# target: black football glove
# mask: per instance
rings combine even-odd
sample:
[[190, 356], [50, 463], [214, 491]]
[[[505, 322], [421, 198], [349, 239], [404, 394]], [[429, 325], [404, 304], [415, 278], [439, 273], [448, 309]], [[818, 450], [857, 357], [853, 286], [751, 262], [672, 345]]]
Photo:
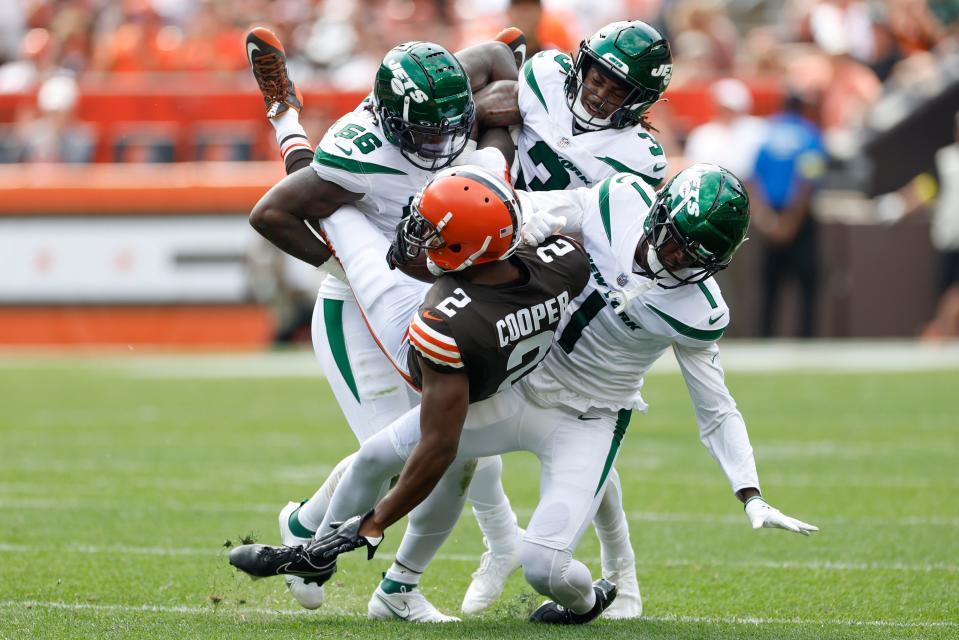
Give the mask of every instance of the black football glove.
[[409, 218], [405, 218], [398, 223], [393, 241], [386, 256], [387, 263], [391, 270], [407, 265], [412, 260], [419, 256], [420, 251], [419, 247], [410, 247], [406, 238], [406, 224]]
[[362, 516], [355, 516], [341, 523], [332, 523], [333, 530], [319, 538], [315, 538], [308, 546], [308, 551], [311, 556], [321, 558], [328, 561], [333, 560], [340, 555], [365, 546], [368, 552], [368, 559], [372, 559], [378, 547], [385, 537], [374, 539], [366, 538], [358, 533], [363, 522], [372, 512], [372, 510]]

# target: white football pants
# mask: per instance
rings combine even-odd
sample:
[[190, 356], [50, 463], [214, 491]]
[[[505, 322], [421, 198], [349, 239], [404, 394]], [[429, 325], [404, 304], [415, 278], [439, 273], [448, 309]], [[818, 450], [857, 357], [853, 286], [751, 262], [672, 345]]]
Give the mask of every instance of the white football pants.
[[[411, 550], [405, 537], [396, 556], [396, 561], [415, 570], [428, 564], [457, 520], [466, 497], [462, 488], [471, 474], [470, 459], [522, 450], [533, 452], [540, 459], [540, 499], [527, 528], [522, 553], [524, 572], [533, 588], [578, 612], [587, 611], [594, 601], [589, 569], [570, 557], [582, 535], [594, 517], [629, 421], [630, 411], [593, 410], [583, 414], [559, 407], [546, 408], [532, 403], [522, 383], [469, 407], [457, 458], [432, 494], [410, 514], [410, 529], [418, 527], [421, 520], [429, 520], [432, 537]], [[367, 512], [376, 503], [376, 488], [399, 471], [420, 439], [418, 406], [364, 443], [335, 493], [321, 531], [332, 522]], [[431, 556], [421, 553], [432, 548]]]

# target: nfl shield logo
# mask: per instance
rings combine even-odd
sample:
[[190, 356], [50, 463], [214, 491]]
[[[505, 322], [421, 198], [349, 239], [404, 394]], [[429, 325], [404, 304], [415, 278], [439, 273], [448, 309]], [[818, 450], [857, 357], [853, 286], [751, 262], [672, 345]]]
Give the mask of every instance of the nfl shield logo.
[[616, 281], [618, 286], [623, 287], [628, 283], [628, 275], [624, 273], [620, 273], [617, 277]]
[[570, 140], [566, 137], [561, 137], [558, 142], [558, 147], [562, 149], [564, 149], [568, 147], [570, 143]]

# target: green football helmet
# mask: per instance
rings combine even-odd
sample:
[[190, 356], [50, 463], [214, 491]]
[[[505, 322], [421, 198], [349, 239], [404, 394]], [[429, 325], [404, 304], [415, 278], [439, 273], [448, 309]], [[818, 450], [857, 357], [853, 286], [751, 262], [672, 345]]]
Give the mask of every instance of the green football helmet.
[[445, 47], [429, 42], [408, 42], [395, 47], [386, 54], [377, 72], [373, 90], [373, 106], [387, 140], [400, 147], [402, 155], [413, 164], [426, 170], [437, 170], [449, 165], [465, 148], [475, 120], [475, 108], [468, 78], [457, 59]]
[[[700, 162], [682, 171], [667, 183], [659, 193], [644, 224], [644, 240], [656, 256], [649, 256], [650, 274], [655, 279], [669, 281], [657, 283], [664, 288], [674, 288], [681, 285], [700, 282], [727, 267], [739, 246], [745, 241], [750, 218], [748, 193], [744, 185], [734, 174], [719, 166]], [[665, 254], [677, 255], [677, 246], [683, 268], [670, 268], [667, 264], [676, 261]]]
[[[672, 58], [668, 42], [658, 31], [644, 22], [636, 20], [615, 22], [607, 25], [582, 42], [574, 64], [567, 76], [565, 87], [568, 105], [576, 120], [582, 127], [592, 130], [629, 127], [639, 122], [641, 117], [661, 96], [668, 86], [672, 72]], [[593, 65], [627, 89], [627, 97], [619, 107], [605, 119], [592, 116], [583, 106], [584, 92], [589, 91], [584, 82], [587, 72]]]

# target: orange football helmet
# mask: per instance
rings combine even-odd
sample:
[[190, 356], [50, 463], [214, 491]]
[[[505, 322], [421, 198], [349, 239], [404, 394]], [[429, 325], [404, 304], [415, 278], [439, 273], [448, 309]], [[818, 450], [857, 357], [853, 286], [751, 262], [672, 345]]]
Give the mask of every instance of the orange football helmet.
[[433, 265], [441, 271], [459, 271], [472, 265], [506, 259], [514, 252], [520, 241], [521, 214], [519, 201], [513, 188], [504, 180], [491, 172], [477, 166], [457, 166], [443, 170], [432, 177], [414, 198], [410, 207], [410, 216], [404, 221], [401, 233], [407, 256], [412, 258], [422, 249], [426, 250], [430, 270], [434, 272]]

